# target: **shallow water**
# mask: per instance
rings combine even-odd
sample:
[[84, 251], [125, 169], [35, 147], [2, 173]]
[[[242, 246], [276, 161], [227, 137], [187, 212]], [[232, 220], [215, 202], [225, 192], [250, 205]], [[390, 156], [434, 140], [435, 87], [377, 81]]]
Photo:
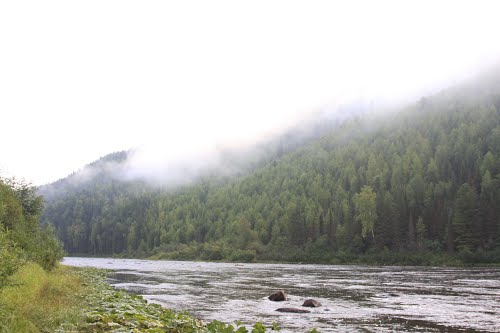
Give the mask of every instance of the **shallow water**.
[[[305, 332], [315, 327], [321, 332], [500, 332], [500, 268], [442, 268], [408, 267], [338, 266], [279, 264], [243, 264], [90, 258], [64, 258], [64, 264], [76, 266], [88, 266], [111, 269], [116, 271], [110, 279], [112, 285], [143, 295], [146, 299], [172, 309], [187, 310], [196, 316], [207, 321], [215, 319], [227, 322], [238, 320], [250, 325], [258, 321], [268, 324], [277, 322], [284, 332]], [[322, 303], [321, 307], [309, 309], [312, 313], [298, 314], [276, 312], [276, 308], [285, 307], [301, 308], [304, 299], [313, 298]], [[289, 300], [282, 302], [273, 302], [266, 299], [272, 292], [282, 289], [289, 294]]]

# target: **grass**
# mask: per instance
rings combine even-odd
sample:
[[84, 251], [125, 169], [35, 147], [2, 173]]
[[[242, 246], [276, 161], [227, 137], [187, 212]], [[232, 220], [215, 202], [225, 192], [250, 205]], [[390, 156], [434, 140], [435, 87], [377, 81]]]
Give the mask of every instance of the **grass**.
[[80, 277], [74, 274], [72, 269], [61, 265], [51, 272], [44, 271], [38, 264], [28, 263], [19, 270], [13, 277], [14, 285], [0, 290], [0, 333], [22, 332], [26, 333], [37, 332], [54, 332], [63, 325], [76, 326], [83, 320], [81, 313], [81, 304], [85, 288]]

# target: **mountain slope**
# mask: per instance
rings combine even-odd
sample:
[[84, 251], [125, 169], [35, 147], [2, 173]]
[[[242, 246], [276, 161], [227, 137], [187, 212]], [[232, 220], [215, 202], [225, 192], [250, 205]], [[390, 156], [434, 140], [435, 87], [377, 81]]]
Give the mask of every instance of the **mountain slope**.
[[93, 178], [92, 187], [84, 184], [60, 195], [50, 195], [56, 184], [45, 186], [41, 192], [48, 198], [43, 220], [53, 223], [68, 252], [103, 255], [118, 254], [133, 256], [155, 255], [174, 258], [188, 258], [250, 260], [256, 259], [328, 261], [340, 254], [419, 252], [456, 252], [467, 255], [482, 251], [498, 251], [500, 244], [500, 83], [499, 76], [493, 75], [421, 100], [414, 105], [395, 113], [352, 118], [329, 128], [326, 132], [284, 152], [276, 149], [245, 172], [223, 178], [205, 177], [178, 189], [169, 191], [138, 181], [126, 182], [109, 177]]

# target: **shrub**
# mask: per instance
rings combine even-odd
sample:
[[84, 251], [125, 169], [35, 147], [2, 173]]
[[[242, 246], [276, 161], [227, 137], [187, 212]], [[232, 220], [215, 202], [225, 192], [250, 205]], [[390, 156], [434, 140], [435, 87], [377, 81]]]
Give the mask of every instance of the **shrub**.
[[0, 289], [12, 283], [11, 278], [25, 262], [24, 255], [23, 251], [9, 238], [8, 232], [4, 230], [2, 226], [0, 226]]
[[231, 253], [229, 259], [230, 261], [239, 262], [245, 262], [247, 263], [256, 261], [256, 252], [253, 250], [235, 250], [235, 251]]

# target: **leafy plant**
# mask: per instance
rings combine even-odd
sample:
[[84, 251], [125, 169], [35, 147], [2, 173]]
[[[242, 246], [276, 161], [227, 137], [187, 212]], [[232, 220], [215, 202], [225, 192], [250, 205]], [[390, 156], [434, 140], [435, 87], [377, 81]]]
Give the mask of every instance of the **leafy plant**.
[[257, 322], [254, 326], [252, 331], [250, 332], [253, 333], [264, 333], [266, 332], [266, 328], [261, 322]]
[[26, 262], [24, 254], [22, 250], [10, 239], [8, 231], [5, 231], [1, 225], [0, 227], [0, 289], [12, 284], [11, 278], [19, 269]]

